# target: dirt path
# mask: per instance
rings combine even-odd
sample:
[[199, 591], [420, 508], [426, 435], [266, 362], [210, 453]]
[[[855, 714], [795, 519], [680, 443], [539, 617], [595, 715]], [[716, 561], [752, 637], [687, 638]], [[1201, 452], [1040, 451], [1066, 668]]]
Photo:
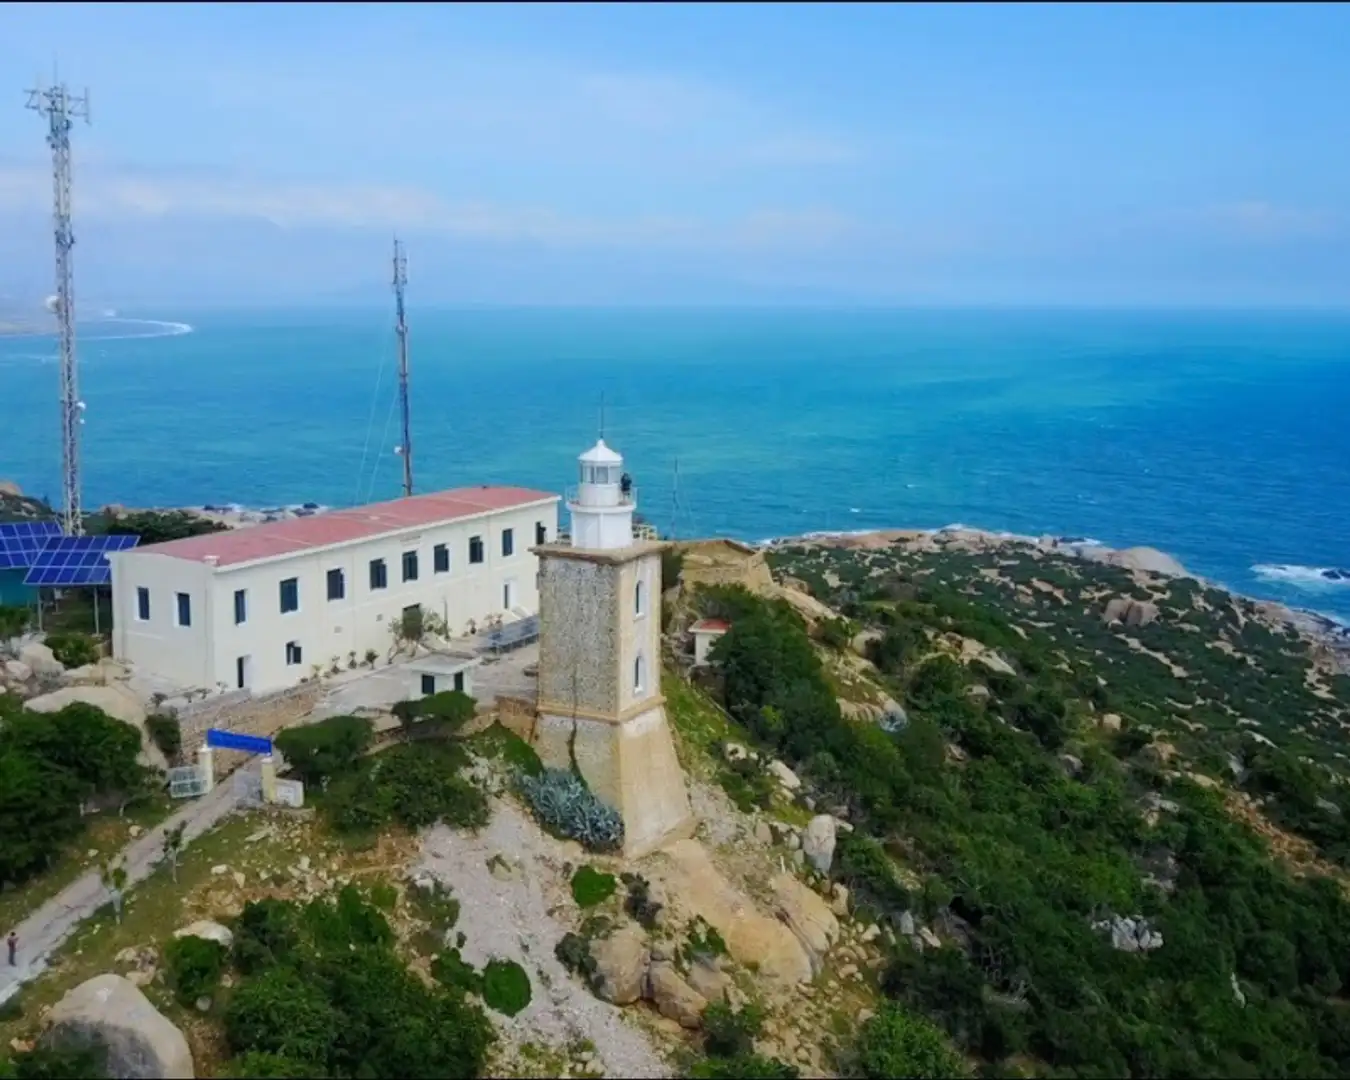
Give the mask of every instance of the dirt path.
[[[53, 952], [61, 946], [81, 922], [108, 902], [108, 895], [101, 882], [98, 870], [84, 874], [15, 927], [2, 928], [0, 934], [8, 934], [11, 929], [17, 932], [19, 943], [17, 966], [0, 965], [0, 1004], [14, 996], [23, 985], [41, 974]], [[211, 829], [238, 806], [239, 795], [232, 777], [227, 777], [207, 795], [190, 803], [122, 849], [119, 858], [126, 871], [128, 888], [145, 879], [163, 859], [163, 838], [167, 830], [183, 823], [185, 844]]]

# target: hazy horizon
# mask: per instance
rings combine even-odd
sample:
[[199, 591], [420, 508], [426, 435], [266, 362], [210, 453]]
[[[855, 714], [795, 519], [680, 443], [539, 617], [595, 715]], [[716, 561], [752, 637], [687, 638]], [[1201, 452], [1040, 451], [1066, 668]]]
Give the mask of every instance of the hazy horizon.
[[428, 5], [8, 4], [0, 12], [0, 69], [26, 74], [0, 118], [0, 294], [38, 302], [51, 291], [50, 164], [42, 119], [23, 107], [22, 89], [58, 61], [73, 91], [90, 87], [93, 123], [73, 130], [76, 302], [132, 308], [334, 305], [388, 295], [390, 237], [398, 231], [410, 249], [410, 301], [471, 307], [766, 307], [1343, 308], [1350, 303], [1350, 121], [1339, 107], [1350, 87], [1338, 42], [1350, 39], [1350, 11], [1339, 5]]

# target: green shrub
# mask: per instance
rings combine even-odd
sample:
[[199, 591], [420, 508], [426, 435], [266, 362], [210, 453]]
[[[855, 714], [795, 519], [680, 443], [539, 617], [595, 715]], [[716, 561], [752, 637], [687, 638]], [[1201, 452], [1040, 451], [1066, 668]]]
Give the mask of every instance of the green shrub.
[[76, 668], [96, 663], [100, 656], [100, 650], [94, 639], [86, 634], [71, 631], [54, 633], [46, 635], [45, 643], [57, 661], [67, 668]]
[[154, 743], [169, 762], [177, 760], [182, 748], [182, 732], [180, 723], [175, 716], [164, 714], [152, 714], [146, 718], [146, 728]]
[[458, 990], [468, 994], [482, 994], [482, 976], [469, 964], [463, 960], [458, 948], [449, 948], [433, 958], [430, 969], [434, 978], [446, 987]]
[[565, 969], [578, 976], [589, 985], [593, 985], [597, 975], [597, 964], [591, 952], [589, 939], [583, 935], [568, 931], [555, 947], [555, 956]]
[[531, 1000], [531, 985], [528, 975], [518, 963], [505, 960], [492, 960], [484, 968], [481, 979], [483, 1001], [493, 1010], [507, 1016], [514, 1016], [528, 1006]]
[[468, 760], [462, 748], [452, 743], [400, 744], [364, 759], [330, 785], [324, 799], [325, 810], [336, 831], [347, 833], [372, 832], [393, 821], [413, 831], [440, 822], [457, 827], [476, 828], [486, 825], [489, 815], [486, 798], [472, 783], [455, 774]]
[[247, 907], [236, 930], [277, 958], [245, 977], [232, 994], [223, 1015], [226, 1041], [235, 1058], [221, 1071], [238, 1076], [310, 1076], [386, 1078], [474, 1077], [481, 1074], [493, 1033], [482, 1008], [459, 989], [423, 983], [394, 952], [393, 934], [384, 915], [352, 886], [302, 905], [280, 901]]
[[689, 1074], [693, 1080], [797, 1080], [800, 1074], [796, 1067], [775, 1059], [766, 1058], [756, 1054], [750, 1053], [729, 1057], [713, 1057], [693, 1064]]
[[477, 708], [475, 699], [457, 689], [435, 693], [422, 698], [398, 702], [390, 709], [394, 716], [399, 719], [405, 733], [410, 735], [414, 728], [425, 733], [446, 736], [455, 734], [474, 718]]
[[680, 950], [680, 954], [687, 964], [700, 960], [710, 960], [728, 953], [726, 943], [716, 928], [707, 923], [701, 916], [696, 916], [688, 929], [685, 943]]
[[857, 1052], [862, 1075], [870, 1080], [890, 1080], [894, 1078], [933, 1078], [940, 1080], [966, 1077], [969, 1073], [964, 1061], [953, 1050], [940, 1030], [924, 1019], [908, 1014], [888, 1002], [880, 1012], [863, 1025], [858, 1041]]
[[31, 619], [31, 613], [29, 609], [21, 606], [0, 604], [0, 642], [21, 636], [27, 628]]
[[754, 1041], [762, 1031], [764, 1018], [762, 1010], [751, 1003], [735, 1011], [726, 1001], [714, 1001], [708, 1005], [703, 1014], [706, 1053], [714, 1057], [733, 1058], [753, 1053]]
[[650, 884], [646, 878], [630, 872], [626, 872], [621, 875], [621, 879], [626, 886], [627, 892], [624, 908], [627, 914], [647, 930], [655, 928], [663, 905], [650, 897]]
[[547, 769], [536, 776], [522, 775], [517, 780], [518, 786], [536, 815], [545, 826], [596, 851], [609, 851], [621, 847], [624, 835], [623, 822], [617, 811], [601, 802], [573, 771], [557, 769]]
[[190, 1008], [199, 998], [209, 998], [213, 993], [224, 970], [228, 953], [225, 947], [216, 941], [194, 936], [185, 936], [171, 940], [164, 951], [169, 981], [179, 1002]]
[[577, 903], [578, 907], [589, 908], [603, 903], [611, 897], [619, 887], [619, 879], [612, 874], [605, 874], [591, 866], [582, 866], [572, 877], [572, 897]]
[[38, 1046], [29, 1051], [15, 1054], [9, 1063], [0, 1058], [0, 1076], [17, 1080], [106, 1080], [109, 1075], [106, 1068], [106, 1052], [98, 1045], [62, 1047]]
[[361, 759], [371, 744], [373, 736], [373, 724], [368, 718], [344, 715], [331, 717], [314, 723], [286, 729], [275, 737], [275, 746], [297, 776], [306, 786], [319, 787], [323, 780], [351, 771]]
[[236, 967], [247, 974], [287, 961], [300, 941], [297, 910], [294, 904], [273, 898], [247, 902], [232, 926], [234, 936], [232, 959]]

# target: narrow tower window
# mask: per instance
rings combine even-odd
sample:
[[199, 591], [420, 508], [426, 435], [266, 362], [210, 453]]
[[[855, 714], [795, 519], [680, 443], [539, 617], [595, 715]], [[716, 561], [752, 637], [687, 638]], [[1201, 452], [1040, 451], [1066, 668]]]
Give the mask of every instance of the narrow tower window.
[[635, 586], [635, 615], [640, 616], [645, 615], [645, 589], [643, 581], [639, 580]]
[[645, 659], [640, 653], [635, 660], [634, 665], [634, 689], [635, 693], [640, 693], [644, 691], [645, 687]]

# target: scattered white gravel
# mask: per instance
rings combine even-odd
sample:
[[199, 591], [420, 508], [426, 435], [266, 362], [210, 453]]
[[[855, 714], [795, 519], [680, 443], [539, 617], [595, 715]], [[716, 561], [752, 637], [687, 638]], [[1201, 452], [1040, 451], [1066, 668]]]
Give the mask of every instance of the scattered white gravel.
[[[423, 833], [421, 855], [413, 877], [429, 874], [451, 888], [461, 907], [456, 930], [465, 933], [464, 960], [479, 969], [491, 959], [513, 960], [526, 970], [532, 983], [532, 1003], [512, 1018], [487, 1010], [503, 1038], [517, 1048], [527, 1043], [544, 1044], [561, 1051], [580, 1040], [588, 1040], [595, 1046], [595, 1057], [608, 1077], [668, 1077], [673, 1075], [644, 1034], [624, 1020], [621, 1009], [599, 1000], [568, 974], [553, 954], [555, 946], [568, 929], [549, 914], [550, 907], [562, 901], [562, 864], [578, 856], [538, 829], [511, 801], [493, 798], [491, 823], [477, 835], [438, 826]], [[499, 862], [495, 875], [489, 861]]]

